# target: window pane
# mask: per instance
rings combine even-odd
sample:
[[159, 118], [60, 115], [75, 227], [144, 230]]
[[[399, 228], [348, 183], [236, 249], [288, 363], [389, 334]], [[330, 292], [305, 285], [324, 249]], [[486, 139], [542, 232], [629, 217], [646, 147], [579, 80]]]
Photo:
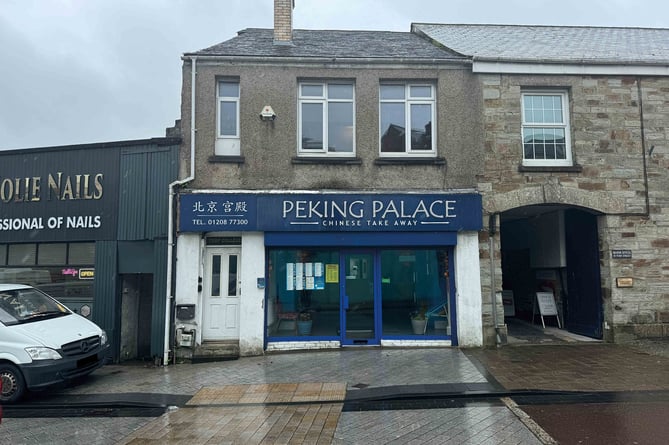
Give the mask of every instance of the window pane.
[[416, 104], [411, 106], [411, 148], [415, 150], [431, 150], [432, 146], [431, 139], [431, 105], [427, 104]]
[[311, 336], [340, 336], [340, 300], [339, 277], [336, 271], [335, 280], [326, 280], [326, 270], [339, 270], [339, 255], [335, 250], [313, 249], [304, 249], [270, 250], [268, 254], [269, 262], [269, 275], [266, 288], [267, 326], [268, 335], [274, 338], [294, 337], [298, 335], [297, 324], [298, 318], [310, 318], [312, 322]]
[[220, 106], [220, 135], [225, 136], [237, 136], [237, 102], [231, 102], [221, 101]]
[[71, 264], [90, 265], [95, 263], [95, 243], [70, 243], [69, 246], [69, 254], [68, 263]]
[[63, 243], [57, 244], [48, 244], [44, 243], [39, 245], [38, 250], [38, 265], [66, 265], [66, 260], [67, 244]]
[[6, 265], [7, 247], [7, 245], [0, 245], [0, 266], [5, 265]]
[[328, 99], [346, 99], [353, 100], [353, 86], [349, 84], [329, 84], [328, 87]]
[[230, 97], [239, 98], [239, 84], [236, 82], [228, 82], [222, 81], [224, 82], [219, 82], [219, 97]]
[[8, 265], [34, 265], [36, 262], [36, 244], [9, 244], [9, 250]]
[[413, 98], [431, 98], [432, 96], [432, 90], [431, 86], [410, 86], [410, 97]]
[[301, 123], [302, 133], [301, 137], [303, 150], [323, 150], [323, 105], [319, 103], [302, 103], [302, 121]]
[[380, 96], [381, 100], [401, 100], [405, 99], [405, 85], [381, 85]]
[[426, 320], [427, 326], [419, 330], [418, 334], [439, 335], [450, 335], [450, 314], [447, 287], [448, 261], [447, 252], [434, 250], [403, 249], [401, 250], [389, 250], [381, 252], [382, 308], [382, 323], [383, 335], [412, 335], [416, 334], [412, 327], [411, 318], [417, 315]]
[[236, 82], [218, 82], [218, 95], [221, 97], [239, 97], [239, 84]]
[[212, 282], [211, 283], [211, 296], [220, 296], [221, 294], [220, 284], [221, 276], [221, 255], [215, 255], [212, 257], [211, 278]]
[[405, 137], [405, 107], [404, 103], [381, 103], [380, 129], [381, 135], [381, 152], [406, 152]]
[[330, 102], [328, 105], [328, 152], [353, 152], [353, 104], [350, 102]]
[[228, 296], [237, 296], [237, 280], [238, 282], [237, 273], [237, 259], [238, 259], [237, 255], [230, 255], [228, 259], [229, 260], [228, 269]]
[[524, 159], [534, 159], [534, 129], [523, 129], [523, 139], [524, 155]]
[[321, 85], [301, 85], [301, 96], [318, 97], [323, 97], [323, 86]]

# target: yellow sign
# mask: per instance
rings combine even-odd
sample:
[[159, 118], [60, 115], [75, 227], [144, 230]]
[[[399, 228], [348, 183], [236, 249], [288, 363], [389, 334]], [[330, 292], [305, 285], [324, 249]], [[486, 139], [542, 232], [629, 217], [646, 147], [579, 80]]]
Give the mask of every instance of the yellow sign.
[[79, 279], [94, 279], [94, 269], [79, 269]]
[[338, 283], [339, 281], [339, 265], [337, 264], [327, 264], [325, 265], [326, 271], [326, 283]]

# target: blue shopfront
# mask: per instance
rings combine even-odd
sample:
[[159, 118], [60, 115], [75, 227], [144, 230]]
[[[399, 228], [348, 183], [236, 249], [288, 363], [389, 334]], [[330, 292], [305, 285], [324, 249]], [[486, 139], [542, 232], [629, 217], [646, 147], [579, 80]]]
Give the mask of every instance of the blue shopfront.
[[[399, 344], [420, 340], [458, 344], [457, 256], [458, 240], [464, 233], [476, 237], [481, 227], [481, 199], [479, 194], [411, 194], [303, 193], [197, 193], [180, 195], [179, 233], [198, 233], [204, 241], [202, 320], [207, 337], [208, 310], [216, 311], [209, 303], [213, 294], [225, 297], [239, 297], [239, 323], [254, 323], [243, 308], [246, 296], [242, 283], [252, 282], [263, 294], [263, 347], [285, 343], [337, 346]], [[244, 235], [262, 236], [262, 253], [242, 251]], [[265, 260], [254, 271], [248, 267], [249, 258]], [[241, 280], [239, 274], [251, 271], [254, 280]], [[209, 250], [223, 254], [220, 259], [210, 260]], [[234, 314], [221, 314], [222, 318], [234, 319]], [[248, 265], [241, 267], [245, 257]]]

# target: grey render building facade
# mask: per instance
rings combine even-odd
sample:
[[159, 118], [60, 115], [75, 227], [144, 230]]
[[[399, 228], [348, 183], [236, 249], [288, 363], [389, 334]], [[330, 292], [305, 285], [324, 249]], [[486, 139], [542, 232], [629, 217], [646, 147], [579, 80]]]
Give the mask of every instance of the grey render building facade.
[[[174, 183], [175, 235], [169, 273], [176, 311], [169, 340], [182, 358], [206, 353], [206, 346], [231, 346], [233, 354], [252, 355], [268, 350], [334, 348], [351, 345], [434, 346], [493, 344], [506, 338], [505, 316], [537, 321], [537, 291], [550, 293], [560, 320], [573, 332], [617, 342], [627, 335], [666, 335], [667, 273], [666, 59], [642, 52], [637, 61], [596, 53], [601, 37], [639, 33], [641, 41], [651, 40], [650, 30], [582, 29], [602, 35], [579, 48], [585, 55], [569, 48], [544, 60], [551, 43], [584, 41], [573, 28], [413, 25], [411, 33], [292, 30], [292, 1], [275, 1], [275, 30], [245, 29], [231, 40], [183, 56], [181, 179]], [[503, 51], [523, 41], [532, 51]], [[666, 30], [652, 36], [666, 42]], [[548, 44], [538, 46], [536, 35], [542, 35]], [[628, 56], [640, 48], [627, 48]]]
[[[192, 312], [176, 319], [177, 342], [194, 345], [225, 342], [237, 343], [241, 354], [259, 354], [264, 350], [338, 347], [342, 345], [481, 345], [482, 338], [478, 235], [482, 223], [480, 197], [476, 191], [477, 177], [483, 173], [482, 93], [467, 58], [438, 47], [412, 33], [349, 31], [282, 30], [278, 21], [277, 30], [247, 29], [225, 43], [184, 55], [182, 107], [184, 141], [181, 152], [181, 178], [188, 179], [178, 190], [179, 206], [175, 284], [177, 311]], [[427, 318], [427, 324], [413, 331], [412, 318]], [[311, 321], [311, 331], [297, 330], [302, 321]], [[289, 2], [276, 2], [278, 10], [291, 7]]]

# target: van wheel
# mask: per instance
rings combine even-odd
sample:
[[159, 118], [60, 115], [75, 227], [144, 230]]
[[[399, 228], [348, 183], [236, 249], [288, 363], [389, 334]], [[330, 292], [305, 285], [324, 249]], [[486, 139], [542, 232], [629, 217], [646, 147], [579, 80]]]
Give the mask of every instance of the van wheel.
[[23, 396], [25, 389], [25, 384], [23, 376], [16, 366], [8, 363], [0, 363], [0, 378], [2, 381], [2, 391], [0, 395], [0, 401], [4, 403], [13, 403], [19, 400]]

